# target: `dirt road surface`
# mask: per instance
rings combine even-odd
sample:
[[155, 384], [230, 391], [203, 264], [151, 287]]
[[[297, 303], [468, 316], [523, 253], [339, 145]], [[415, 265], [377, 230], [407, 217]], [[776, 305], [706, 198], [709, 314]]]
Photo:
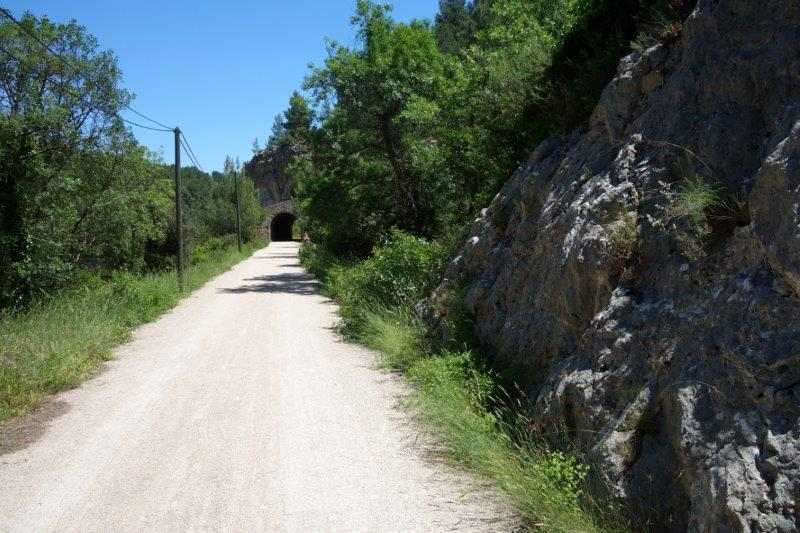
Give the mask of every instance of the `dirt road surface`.
[[333, 330], [336, 306], [319, 294], [317, 284], [299, 267], [296, 243], [274, 243], [194, 293], [170, 313], [136, 331], [133, 341], [119, 348], [104, 372], [77, 389], [60, 394], [32, 415], [12, 422], [4, 430], [4, 449], [0, 450], [0, 531], [502, 531], [510, 530], [514, 519], [499, 499], [463, 475], [431, 458], [430, 447], [410, 416], [397, 406], [407, 390], [400, 378], [375, 369], [374, 354], [341, 341]]

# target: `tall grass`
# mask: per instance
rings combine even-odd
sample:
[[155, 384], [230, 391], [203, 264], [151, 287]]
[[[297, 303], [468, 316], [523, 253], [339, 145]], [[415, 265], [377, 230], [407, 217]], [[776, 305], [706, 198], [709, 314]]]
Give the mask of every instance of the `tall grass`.
[[[90, 278], [78, 287], [46, 299], [21, 312], [0, 315], [0, 422], [10, 417], [24, 413], [39, 404], [46, 395], [75, 386], [96, 372], [101, 363], [111, 358], [112, 348], [128, 340], [134, 327], [152, 320], [177, 304], [186, 295], [178, 290], [174, 271], [153, 274], [141, 275], [118, 273], [108, 279]], [[201, 255], [196, 253], [186, 274], [186, 290], [190, 291], [202, 286], [205, 282], [252, 254], [256, 246], [250, 243], [240, 255], [235, 246], [222, 246], [217, 241], [204, 248]]]
[[[392, 284], [399, 286], [413, 273], [407, 269], [394, 270], [374, 258], [398, 254], [398, 250], [380, 250], [371, 258], [358, 264], [342, 264], [315, 247], [306, 247], [301, 254], [302, 262], [322, 280], [328, 293], [340, 303], [342, 331], [348, 338], [376, 350], [384, 368], [402, 372], [413, 386], [409, 404], [423, 423], [436, 437], [443, 456], [492, 482], [506, 494], [529, 526], [545, 531], [562, 532], [590, 532], [617, 528], [583, 491], [588, 469], [571, 454], [549, 449], [542, 443], [529, 438], [525, 419], [521, 414], [513, 412], [497, 397], [503, 394], [489, 372], [485, 371], [468, 349], [452, 350], [437, 346], [429, 340], [424, 327], [412, 314], [409, 303], [417, 294], [410, 295], [407, 301], [388, 305], [380, 300], [364, 281], [365, 276], [381, 279], [392, 279]], [[424, 241], [396, 239], [383, 247], [425, 247]], [[429, 265], [422, 264], [418, 279], [430, 278]], [[390, 269], [377, 276], [369, 273], [383, 267]], [[414, 286], [413, 279], [406, 286]]]

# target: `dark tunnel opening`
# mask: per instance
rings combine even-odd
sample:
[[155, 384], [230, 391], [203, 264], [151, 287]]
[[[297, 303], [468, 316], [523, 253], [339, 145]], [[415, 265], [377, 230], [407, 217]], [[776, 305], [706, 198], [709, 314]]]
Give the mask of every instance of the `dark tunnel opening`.
[[296, 218], [292, 213], [281, 213], [273, 217], [270, 226], [270, 238], [272, 242], [289, 241], [293, 240], [293, 229]]

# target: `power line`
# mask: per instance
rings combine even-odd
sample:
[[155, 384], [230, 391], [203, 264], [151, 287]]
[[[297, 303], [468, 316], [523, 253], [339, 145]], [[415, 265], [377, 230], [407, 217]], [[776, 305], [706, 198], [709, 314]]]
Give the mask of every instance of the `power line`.
[[180, 141], [181, 145], [186, 153], [189, 157], [190, 161], [192, 162], [194, 166], [203, 172], [205, 171], [197, 160], [190, 151], [189, 147], [187, 145], [182, 138]]
[[[7, 9], [0, 7], [0, 12], [40, 45], [53, 56], [65, 64], [75, 68], [76, 66], [72, 61], [54, 50], [37, 35], [26, 27], [11, 14]], [[146, 115], [130, 106], [129, 104], [125, 104], [125, 108], [140, 117], [158, 126], [158, 128], [141, 124], [137, 122], [129, 120], [123, 117], [118, 113], [116, 114], [119, 119], [128, 124], [147, 130], [161, 132], [171, 132], [176, 129], [167, 125]], [[186, 142], [180, 141], [192, 161], [201, 171], [206, 172], [199, 163], [198, 159], [191, 147], [188, 138], [181, 132], [182, 138]], [[6, 49], [1, 50], [20, 63], [22, 61]]]
[[161, 132], [170, 132], [175, 130], [167, 128], [165, 129], [159, 128], [155, 128], [148, 126], [142, 125], [124, 118], [118, 115], [118, 118], [124, 122], [144, 129]]
[[189, 158], [190, 162], [194, 165], [199, 167], [189, 152], [183, 139], [181, 137], [180, 142], [180, 144], [186, 154]]
[[183, 131], [181, 131], [181, 134], [184, 140], [185, 140], [187, 151], [190, 155], [190, 156], [197, 164], [199, 169], [205, 172], [205, 170], [200, 165], [198, 161], [198, 159], [193, 150], [188, 139]]
[[149, 117], [138, 111], [134, 109], [129, 105], [126, 104], [125, 107], [137, 115], [151, 122], [168, 130], [174, 130], [174, 128], [166, 125]]

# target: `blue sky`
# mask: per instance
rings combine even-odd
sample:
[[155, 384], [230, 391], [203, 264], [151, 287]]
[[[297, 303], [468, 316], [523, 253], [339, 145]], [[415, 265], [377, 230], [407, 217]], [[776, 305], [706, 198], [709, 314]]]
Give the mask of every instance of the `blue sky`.
[[[253, 138], [258, 137], [263, 144], [275, 116], [286, 107], [291, 92], [300, 86], [311, 62], [318, 64], [325, 58], [324, 36], [353, 45], [353, 32], [349, 22], [356, 0], [291, 0], [232, 1], [74, 0], [0, 0], [1, 4], [18, 17], [25, 9], [59, 22], [74, 18], [98, 38], [101, 47], [115, 51], [124, 74], [124, 86], [136, 94], [134, 108], [168, 125], [179, 125], [186, 135], [205, 170], [221, 169], [226, 154], [245, 160], [250, 158]], [[395, 19], [434, 18], [439, 0], [394, 0]], [[150, 132], [134, 128], [138, 139], [152, 149], [163, 153], [165, 162], [173, 162], [171, 133]], [[142, 122], [129, 112], [128, 118]]]

